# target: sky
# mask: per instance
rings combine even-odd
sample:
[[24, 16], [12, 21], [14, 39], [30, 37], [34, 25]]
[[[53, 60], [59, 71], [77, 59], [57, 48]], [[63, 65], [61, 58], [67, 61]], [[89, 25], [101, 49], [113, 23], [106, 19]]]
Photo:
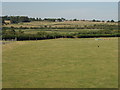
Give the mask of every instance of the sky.
[[3, 2], [119, 2], [119, 0], [0, 0]]
[[85, 19], [90, 20], [94, 19], [105, 20], [118, 20], [118, 3], [116, 2], [3, 2], [2, 5], [2, 15], [6, 15], [17, 16], [15, 15], [24, 16], [34, 17], [45, 18], [60, 18], [62, 17], [68, 19], [75, 19], [73, 18], [80, 19]]

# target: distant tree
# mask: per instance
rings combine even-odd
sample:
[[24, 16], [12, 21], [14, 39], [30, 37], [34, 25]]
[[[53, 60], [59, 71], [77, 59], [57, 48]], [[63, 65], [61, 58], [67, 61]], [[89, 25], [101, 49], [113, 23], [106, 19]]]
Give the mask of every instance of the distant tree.
[[103, 19], [102, 22], [105, 22]]
[[77, 19], [73, 19], [73, 21], [79, 21]]
[[30, 22], [30, 18], [29, 18], [26, 16], [3, 16], [2, 18], [3, 22], [6, 20], [10, 20], [12, 22], [10, 23], [15, 23], [26, 22]]
[[114, 20], [111, 20], [111, 22], [114, 22]]
[[35, 21], [37, 19], [33, 18], [29, 18], [30, 21]]
[[65, 18], [61, 18], [62, 22], [63, 21], [67, 20]]
[[92, 21], [95, 22], [97, 20], [93, 19]]
[[42, 19], [40, 18], [37, 20], [42, 21]]
[[39, 18], [36, 18], [36, 21], [39, 21]]
[[100, 20], [96, 20], [96, 22], [102, 22]]

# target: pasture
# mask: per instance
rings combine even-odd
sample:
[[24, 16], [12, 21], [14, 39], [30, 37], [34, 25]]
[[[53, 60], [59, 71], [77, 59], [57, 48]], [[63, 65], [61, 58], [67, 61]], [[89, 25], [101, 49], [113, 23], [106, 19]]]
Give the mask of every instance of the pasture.
[[29, 22], [23, 23], [14, 24], [2, 25], [5, 27], [12, 27], [10, 26], [17, 27], [22, 27], [20, 26], [25, 27], [44, 27], [46, 24], [46, 26], [57, 27], [76, 27], [77, 24], [77, 27], [82, 26], [80, 27], [86, 26], [99, 25], [118, 25], [118, 23], [113, 22], [115, 23], [107, 22], [98, 22], [84, 21], [71, 21], [57, 22], [41, 21], [31, 21], [33, 22]]
[[16, 41], [13, 43], [11, 43], [3, 45], [3, 88], [117, 88], [118, 86], [118, 39], [116, 38], [110, 38], [110, 40], [95, 40], [95, 38], [83, 39], [77, 39], [62, 38], [58, 39], [54, 39], [33, 41]]
[[[105, 32], [110, 33], [110, 32], [113, 33], [118, 33], [118, 27], [117, 22], [100, 22], [84, 21], [70, 21], [58, 22], [42, 21], [34, 21], [30, 22], [24, 22], [23, 24], [23, 22], [16, 24], [11, 24], [3, 25], [4, 32], [7, 31], [6, 33], [9, 33], [9, 31], [14, 29], [18, 34], [20, 30], [21, 31], [26, 34], [37, 34], [37, 33], [42, 31], [50, 33], [48, 32], [54, 32], [63, 34], [65, 33], [69, 34], [67, 33], [92, 33], [103, 32], [103, 34], [105, 30]], [[102, 31], [103, 29], [104, 31]]]

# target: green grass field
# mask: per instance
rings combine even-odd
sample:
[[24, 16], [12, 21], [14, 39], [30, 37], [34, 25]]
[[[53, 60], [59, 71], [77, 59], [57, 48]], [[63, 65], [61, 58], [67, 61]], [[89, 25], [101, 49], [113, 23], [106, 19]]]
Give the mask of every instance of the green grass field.
[[[21, 31], [24, 31], [24, 33], [29, 34], [35, 34], [42, 31], [49, 32], [50, 33], [51, 32], [64, 33], [76, 33], [74, 32], [78, 33], [76, 32], [82, 32], [80, 33], [85, 32], [97, 32], [102, 30], [98, 29], [91, 29], [93, 30], [87, 29], [83, 29], [85, 30], [79, 29], [25, 29]], [[16, 28], [16, 32], [19, 32], [20, 29], [17, 30]]]
[[[117, 88], [118, 86], [118, 39], [116, 38], [111, 38], [111, 40], [95, 40], [95, 38], [83, 39], [65, 39], [60, 38], [62, 39], [57, 39], [34, 41], [18, 41], [11, 43], [3, 45], [3, 88]], [[97, 46], [99, 45], [100, 47]]]

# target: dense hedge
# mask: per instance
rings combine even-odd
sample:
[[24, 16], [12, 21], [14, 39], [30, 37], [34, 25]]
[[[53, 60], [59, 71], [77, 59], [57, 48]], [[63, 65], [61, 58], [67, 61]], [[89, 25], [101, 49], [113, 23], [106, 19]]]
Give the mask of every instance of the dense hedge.
[[2, 33], [2, 39], [6, 39], [5, 40], [9, 39], [24, 40], [38, 40], [47, 39], [62, 38], [86, 38], [101, 37], [119, 37], [120, 35], [118, 31], [119, 30], [112, 31], [114, 30], [106, 30], [92, 31], [85, 31], [72, 33], [66, 32], [67, 33], [52, 32], [48, 32], [42, 31], [35, 34], [25, 34], [24, 31], [20, 30], [19, 31], [15, 31], [13, 27], [12, 29], [8, 30], [3, 30]]
[[102, 37], [120, 37], [120, 34], [83, 34], [81, 35], [76, 36], [79, 38], [89, 38]]
[[36, 34], [14, 34], [16, 35], [10, 34], [6, 34], [2, 35], [2, 39], [6, 39], [4, 40], [11, 39], [17, 39], [18, 41], [25, 40], [39, 40], [48, 39], [63, 38], [87, 38], [102, 37], [120, 37], [120, 34], [116, 33], [112, 34], [86, 34], [72, 33], [73, 34], [69, 33], [64, 34], [56, 33], [52, 33], [40, 32]]

